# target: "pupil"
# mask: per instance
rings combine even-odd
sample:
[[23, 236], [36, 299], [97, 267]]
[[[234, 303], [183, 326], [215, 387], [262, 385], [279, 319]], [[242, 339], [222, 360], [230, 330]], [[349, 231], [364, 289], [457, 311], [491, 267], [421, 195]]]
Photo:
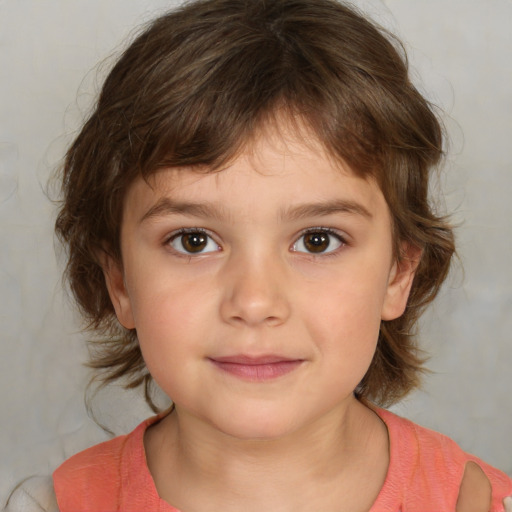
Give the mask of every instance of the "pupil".
[[193, 233], [191, 234], [187, 234], [182, 237], [182, 243], [184, 248], [189, 252], [200, 252], [206, 246], [207, 240], [205, 235], [200, 233]]
[[315, 252], [317, 253], [325, 251], [329, 245], [329, 238], [327, 234], [323, 233], [311, 233], [305, 236], [305, 245], [310, 252]]

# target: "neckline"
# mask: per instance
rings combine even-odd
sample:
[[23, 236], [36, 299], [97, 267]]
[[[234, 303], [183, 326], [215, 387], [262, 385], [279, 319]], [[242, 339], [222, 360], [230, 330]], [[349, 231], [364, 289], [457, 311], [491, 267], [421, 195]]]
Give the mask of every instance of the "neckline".
[[[123, 489], [128, 491], [122, 500], [130, 500], [129, 493], [138, 488], [143, 487], [147, 496], [147, 502], [158, 507], [159, 512], [181, 512], [159, 496], [154, 480], [148, 467], [144, 443], [144, 435], [147, 428], [164, 418], [170, 411], [166, 412], [149, 418], [142, 422], [132, 433], [127, 441], [127, 453], [135, 453], [134, 457], [123, 458], [122, 464], [126, 466], [122, 472], [125, 475]], [[374, 503], [368, 512], [399, 512], [401, 505], [401, 477], [407, 469], [401, 467], [408, 458], [405, 454], [399, 452], [407, 447], [406, 439], [398, 439], [403, 435], [396, 428], [396, 417], [393, 413], [370, 404], [366, 404], [371, 410], [375, 412], [385, 425], [388, 433], [389, 447], [389, 463], [385, 480]]]
[[386, 427], [388, 434], [389, 458], [389, 464], [385, 480], [377, 497], [369, 512], [400, 512], [403, 499], [402, 492], [403, 482], [403, 478], [407, 473], [408, 469], [405, 465], [410, 458], [407, 451], [410, 445], [407, 440], [403, 429], [399, 428], [398, 419], [396, 415], [385, 409], [377, 407], [372, 404], [366, 404], [369, 408], [377, 414]]

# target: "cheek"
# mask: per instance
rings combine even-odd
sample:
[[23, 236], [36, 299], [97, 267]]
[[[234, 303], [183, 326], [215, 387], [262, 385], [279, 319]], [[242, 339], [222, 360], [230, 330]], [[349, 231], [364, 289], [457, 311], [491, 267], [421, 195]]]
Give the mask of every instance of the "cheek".
[[211, 305], [198, 283], [192, 284], [168, 277], [156, 276], [147, 272], [136, 282], [132, 282], [129, 291], [138, 338], [143, 356], [149, 371], [162, 388], [169, 393], [166, 384], [160, 380], [175, 379], [193, 360], [191, 353], [200, 354], [200, 341], [207, 339], [209, 330], [213, 324], [211, 320]]
[[180, 401], [180, 394], [187, 375], [193, 375], [196, 362], [201, 353], [200, 348], [197, 344], [198, 327], [192, 332], [191, 327], [193, 319], [178, 307], [165, 307], [166, 303], [160, 303], [150, 310], [139, 311], [142, 321], [138, 323], [137, 332], [140, 347], [145, 364], [150, 374], [162, 390], [174, 401]]
[[153, 331], [164, 335], [188, 330], [192, 328], [197, 329], [205, 322], [201, 320], [214, 297], [208, 291], [211, 287], [206, 279], [198, 278], [190, 268], [187, 272], [170, 269], [164, 257], [162, 262], [157, 260], [146, 264], [143, 270], [133, 274], [137, 277], [129, 283], [130, 298], [134, 314], [135, 323], [138, 331]]
[[305, 289], [300, 295], [314, 297], [316, 300], [301, 304], [302, 315], [307, 330], [316, 344], [316, 349], [326, 361], [336, 367], [333, 374], [354, 381], [356, 386], [366, 372], [375, 352], [380, 327], [382, 306], [385, 296], [387, 280], [386, 275], [379, 271], [359, 273], [355, 272], [340, 273], [336, 278], [324, 281], [321, 292]]
[[315, 298], [303, 303], [301, 308], [308, 317], [321, 328], [323, 327], [334, 332], [343, 332], [349, 340], [376, 338], [380, 325], [382, 308], [386, 294], [387, 286], [387, 273], [378, 269], [372, 271], [370, 267], [366, 267], [364, 272], [358, 272], [358, 269], [345, 269], [336, 275], [332, 275], [321, 283], [316, 283], [301, 292], [299, 296]]

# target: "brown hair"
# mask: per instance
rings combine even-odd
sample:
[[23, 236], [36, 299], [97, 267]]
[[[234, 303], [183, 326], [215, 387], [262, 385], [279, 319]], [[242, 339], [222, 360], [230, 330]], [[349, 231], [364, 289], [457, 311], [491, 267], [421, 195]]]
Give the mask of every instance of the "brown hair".
[[147, 177], [160, 167], [196, 166], [216, 170], [236, 154], [258, 129], [279, 111], [306, 124], [333, 156], [349, 164], [356, 174], [377, 179], [393, 216], [397, 259], [401, 240], [423, 250], [405, 314], [395, 320], [382, 323], [377, 350], [367, 373], [356, 392], [360, 396], [384, 404], [393, 403], [417, 385], [422, 362], [412, 334], [415, 323], [424, 307], [434, 298], [447, 274], [454, 248], [451, 226], [433, 212], [428, 198], [429, 174], [442, 157], [442, 130], [432, 108], [409, 81], [406, 56], [400, 44], [356, 11], [334, 0], [198, 0], [156, 19], [134, 40], [107, 76], [94, 111], [68, 151], [62, 171], [63, 202], [56, 223], [56, 232], [68, 249], [67, 280], [89, 327], [99, 334], [91, 355], [91, 366], [103, 370], [102, 379], [107, 382], [123, 377], [129, 388], [152, 382], [140, 352], [135, 331], [127, 331], [118, 324], [107, 290], [98, 255], [103, 249], [121, 263], [120, 234], [123, 201], [127, 189], [137, 176]]

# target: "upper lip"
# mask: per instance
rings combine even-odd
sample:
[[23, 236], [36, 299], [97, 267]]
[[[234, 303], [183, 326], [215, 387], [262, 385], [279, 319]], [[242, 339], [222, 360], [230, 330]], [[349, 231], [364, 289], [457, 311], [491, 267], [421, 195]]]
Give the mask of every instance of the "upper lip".
[[276, 363], [283, 362], [298, 361], [302, 360], [299, 358], [295, 358], [272, 354], [268, 355], [253, 356], [249, 355], [239, 354], [240, 355], [235, 355], [216, 357], [211, 357], [210, 359], [215, 362], [222, 363], [227, 363], [245, 365], [260, 365]]

